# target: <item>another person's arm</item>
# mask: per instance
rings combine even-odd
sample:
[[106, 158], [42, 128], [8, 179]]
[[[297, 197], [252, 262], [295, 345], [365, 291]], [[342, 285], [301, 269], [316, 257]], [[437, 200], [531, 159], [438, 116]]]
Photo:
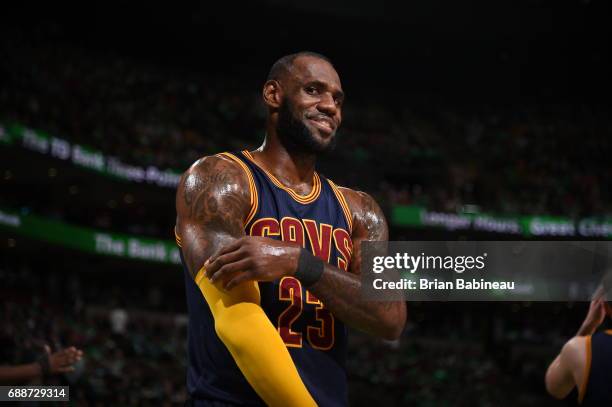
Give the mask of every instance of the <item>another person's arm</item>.
[[553, 361], [547, 370], [545, 378], [546, 388], [549, 394], [558, 399], [563, 399], [571, 392], [574, 387], [578, 385], [579, 396], [582, 396], [583, 389], [579, 388], [583, 380], [583, 374], [577, 374], [584, 365], [584, 361], [580, 360], [586, 357], [586, 352], [585, 352], [587, 337], [574, 337], [565, 344], [560, 353]]
[[557, 399], [562, 399], [566, 397], [576, 385], [577, 385], [580, 398], [584, 397], [585, 385], [588, 378], [586, 368], [588, 367], [590, 355], [588, 353], [591, 337], [604, 320], [606, 314], [605, 307], [605, 300], [603, 294], [603, 290], [599, 289], [591, 303], [586, 318], [575, 336], [566, 343], [559, 354], [550, 365], [546, 373], [545, 380], [547, 392]]
[[177, 230], [181, 239], [183, 254], [188, 267], [210, 308], [215, 321], [215, 329], [219, 337], [228, 349], [247, 380], [261, 398], [270, 406], [312, 406], [316, 404], [303, 383], [284, 343], [260, 306], [260, 295], [257, 282], [252, 281], [242, 284], [230, 292], [224, 291], [218, 284], [214, 284], [204, 277], [204, 265], [206, 260], [223, 246], [244, 236], [244, 222], [251, 208], [251, 197], [248, 178], [237, 163], [227, 158], [215, 156], [202, 159], [192, 166], [181, 179], [176, 196], [177, 216]]
[[57, 374], [70, 372], [74, 370], [74, 364], [80, 360], [83, 354], [81, 350], [77, 350], [74, 346], [51, 353], [47, 347], [45, 353], [38, 362], [12, 366], [0, 366], [0, 384], [15, 384], [22, 383], [50, 374]]
[[[391, 340], [396, 339], [401, 335], [406, 322], [406, 305], [404, 301], [367, 301], [362, 298], [360, 273], [361, 261], [361, 241], [388, 241], [388, 227], [381, 209], [370, 196], [365, 193], [344, 189], [353, 217], [353, 253], [351, 261], [350, 272], [346, 272], [323, 261], [323, 271], [316, 282], [307, 287], [334, 315], [350, 326], [376, 336]], [[261, 237], [245, 237], [224, 246], [222, 250], [210, 259], [206, 269], [208, 277], [217, 284], [221, 284], [228, 290], [246, 281], [271, 281], [287, 276], [299, 276], [298, 269], [301, 256], [311, 256], [304, 253], [305, 249], [289, 243]]]

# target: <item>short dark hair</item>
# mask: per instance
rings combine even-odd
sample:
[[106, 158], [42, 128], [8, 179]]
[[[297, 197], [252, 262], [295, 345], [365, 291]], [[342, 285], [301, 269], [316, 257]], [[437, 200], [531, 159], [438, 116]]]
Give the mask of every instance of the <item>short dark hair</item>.
[[296, 53], [295, 53], [284, 56], [277, 60], [272, 66], [268, 74], [267, 80], [276, 80], [280, 79], [283, 75], [289, 71], [293, 63], [298, 57], [305, 56], [309, 56], [321, 59], [327, 62], [333, 66], [332, 61], [327, 57], [319, 53], [314, 52], [310, 51], [301, 51]]

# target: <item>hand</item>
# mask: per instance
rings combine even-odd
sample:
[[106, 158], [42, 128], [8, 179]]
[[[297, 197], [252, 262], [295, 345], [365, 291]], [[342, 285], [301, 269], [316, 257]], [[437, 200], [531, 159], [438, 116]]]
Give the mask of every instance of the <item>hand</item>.
[[579, 336], [592, 335], [605, 319], [606, 313], [605, 302], [606, 304], [604, 293], [602, 288], [599, 288], [595, 294], [593, 299], [590, 304], [589, 310], [581, 327], [578, 333]]
[[219, 250], [219, 252], [209, 258], [204, 265], [207, 276], [213, 284], [221, 281], [223, 289], [228, 290], [245, 281], [273, 281], [287, 275], [294, 275], [296, 271], [299, 257], [302, 247], [296, 244], [285, 242], [263, 237], [245, 236], [234, 241]]
[[66, 348], [51, 354], [49, 346], [45, 345], [45, 352], [47, 353], [49, 360], [50, 374], [64, 373], [74, 371], [74, 364], [80, 360], [83, 356], [83, 352], [73, 347]]

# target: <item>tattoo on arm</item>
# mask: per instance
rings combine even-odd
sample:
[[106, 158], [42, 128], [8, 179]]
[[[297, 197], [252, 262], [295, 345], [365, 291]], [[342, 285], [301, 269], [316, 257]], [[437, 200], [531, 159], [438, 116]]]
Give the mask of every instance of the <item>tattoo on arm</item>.
[[182, 240], [182, 249], [184, 257], [191, 274], [195, 276], [205, 261], [209, 257], [225, 243], [242, 236], [244, 232], [242, 223], [250, 208], [250, 200], [248, 182], [246, 175], [235, 163], [223, 157], [211, 156], [197, 161], [183, 176], [180, 180], [176, 196], [177, 220], [177, 230]]
[[363, 192], [359, 192], [351, 191], [347, 196], [354, 217], [353, 221], [354, 227], [352, 239], [354, 249], [351, 261], [351, 272], [357, 275], [361, 275], [361, 241], [382, 241], [384, 242], [388, 240], [388, 227], [383, 213], [381, 209], [371, 196]]
[[361, 241], [388, 241], [388, 228], [383, 212], [373, 199], [366, 193], [343, 189], [353, 215], [353, 223], [354, 227], [352, 237], [354, 249], [349, 274], [329, 265], [325, 266], [326, 270], [319, 281], [311, 287], [311, 291], [336, 315], [347, 324], [363, 331], [391, 338], [397, 336], [397, 331], [401, 332], [406, 319], [406, 307], [404, 301], [364, 301], [361, 297], [361, 282], [360, 278], [361, 258]]

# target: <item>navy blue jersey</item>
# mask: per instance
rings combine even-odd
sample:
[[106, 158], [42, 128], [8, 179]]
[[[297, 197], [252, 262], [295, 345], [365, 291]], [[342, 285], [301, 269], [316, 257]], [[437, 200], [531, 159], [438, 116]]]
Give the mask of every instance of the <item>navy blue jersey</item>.
[[[326, 262], [347, 271], [352, 253], [351, 229], [352, 223], [350, 211], [342, 194], [331, 181], [315, 173], [312, 190], [307, 196], [302, 196], [287, 188], [271, 174], [256, 164], [248, 151], [233, 154], [227, 153], [219, 154], [239, 164], [248, 176], [251, 194], [251, 209], [244, 223], [246, 235], [259, 236], [298, 243]], [[347, 343], [347, 328], [328, 309], [294, 277], [285, 277], [273, 282], [259, 282], [261, 306], [287, 346], [302, 380], [319, 406], [343, 406], [347, 404], [347, 384], [345, 366]], [[187, 376], [188, 391], [197, 406], [199, 400], [215, 400], [216, 404], [259, 406], [264, 404], [243, 376], [229, 352], [215, 333], [213, 316], [199, 289], [184, 265], [187, 301], [189, 312], [189, 364]]]
[[612, 406], [612, 330], [608, 330], [596, 334], [591, 337], [587, 338], [587, 367], [585, 371], [585, 389], [581, 405], [588, 407], [595, 406], [599, 407], [606, 406]]

